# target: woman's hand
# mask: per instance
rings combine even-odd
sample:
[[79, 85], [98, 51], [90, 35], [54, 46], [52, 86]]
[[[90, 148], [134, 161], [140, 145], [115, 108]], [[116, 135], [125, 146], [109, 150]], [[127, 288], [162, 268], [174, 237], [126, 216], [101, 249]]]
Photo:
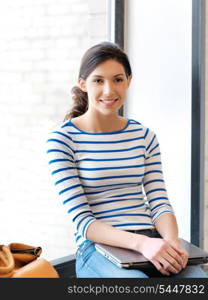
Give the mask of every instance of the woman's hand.
[[166, 239], [166, 240], [174, 249], [180, 253], [180, 255], [183, 261], [183, 268], [185, 268], [187, 264], [189, 255], [188, 256], [188, 252], [181, 246], [181, 242], [180, 239], [176, 238], [174, 239]]
[[[186, 255], [182, 248], [178, 245], [176, 241], [167, 241], [161, 238], [152, 238], [146, 237], [146, 238], [143, 243], [141, 249], [142, 254], [151, 262], [152, 262], [155, 267], [159, 271], [164, 275], [170, 275], [170, 273], [174, 273], [175, 274], [179, 273], [182, 269], [186, 262]], [[181, 256], [184, 255], [183, 257]]]

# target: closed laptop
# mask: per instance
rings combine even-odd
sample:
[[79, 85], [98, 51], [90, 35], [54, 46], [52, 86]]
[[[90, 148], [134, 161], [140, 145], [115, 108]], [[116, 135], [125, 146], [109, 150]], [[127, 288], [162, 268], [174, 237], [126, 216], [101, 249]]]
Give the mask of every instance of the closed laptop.
[[[128, 268], [150, 268], [154, 267], [153, 264], [140, 253], [132, 250], [102, 244], [96, 243], [95, 246], [96, 250], [108, 259], [119, 267]], [[184, 247], [189, 254], [188, 265], [200, 264], [203, 264], [208, 262], [208, 252], [207, 252], [183, 239], [181, 239], [183, 249]]]

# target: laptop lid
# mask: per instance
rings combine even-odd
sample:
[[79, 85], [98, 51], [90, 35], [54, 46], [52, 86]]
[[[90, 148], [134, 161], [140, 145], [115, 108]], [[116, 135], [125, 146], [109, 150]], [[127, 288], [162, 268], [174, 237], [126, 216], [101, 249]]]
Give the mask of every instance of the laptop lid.
[[181, 239], [182, 245], [185, 248], [189, 255], [188, 264], [203, 264], [208, 262], [208, 252], [207, 252], [193, 244], [183, 239]]
[[[120, 267], [129, 268], [134, 268], [138, 267], [143, 268], [148, 268], [153, 267], [153, 264], [149, 261], [141, 254], [138, 252], [132, 250], [101, 244], [96, 243], [95, 246], [96, 250], [106, 257], [108, 259], [115, 264]], [[189, 256], [188, 264], [200, 264], [207, 263], [208, 261], [208, 254], [207, 252], [192, 244], [183, 239], [181, 239], [182, 245], [186, 250], [188, 252]]]

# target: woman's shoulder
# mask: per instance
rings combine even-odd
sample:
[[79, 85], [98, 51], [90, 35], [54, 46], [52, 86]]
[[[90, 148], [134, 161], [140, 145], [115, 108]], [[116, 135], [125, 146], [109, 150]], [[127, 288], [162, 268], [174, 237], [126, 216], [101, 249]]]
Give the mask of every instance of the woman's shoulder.
[[46, 134], [46, 139], [58, 139], [63, 141], [67, 140], [67, 141], [71, 140], [72, 142], [72, 136], [70, 134], [69, 128], [70, 124], [70, 120], [66, 120], [68, 121], [63, 121], [56, 123], [52, 124], [48, 130]]
[[72, 150], [74, 148], [74, 144], [73, 137], [70, 133], [69, 128], [69, 120], [65, 121], [63, 121], [52, 125], [46, 134], [45, 138], [46, 142], [46, 147], [50, 147], [49, 146], [55, 149], [55, 148], [60, 147], [66, 147]]
[[139, 125], [137, 126], [144, 130], [146, 130], [150, 128], [146, 126], [142, 123], [135, 119], [131, 119], [133, 118], [129, 119], [130, 123], [132, 124]]
[[145, 125], [137, 120], [133, 119], [130, 119], [130, 123], [134, 125], [134, 124], [140, 128], [143, 132], [144, 134], [144, 138], [151, 137], [155, 135], [155, 131], [150, 128], [149, 126]]
[[71, 126], [70, 125], [70, 119], [67, 120], [58, 122], [57, 122], [52, 125], [49, 130], [49, 132], [52, 132], [58, 130], [63, 132], [66, 131], [67, 127]]

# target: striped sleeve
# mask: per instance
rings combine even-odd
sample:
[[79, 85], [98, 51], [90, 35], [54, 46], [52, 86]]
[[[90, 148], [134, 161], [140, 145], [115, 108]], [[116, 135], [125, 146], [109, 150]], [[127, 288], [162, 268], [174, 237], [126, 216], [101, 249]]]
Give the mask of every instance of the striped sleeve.
[[69, 135], [61, 130], [57, 130], [59, 131], [54, 131], [49, 134], [46, 144], [46, 150], [48, 159], [48, 163], [50, 171], [52, 176], [52, 180], [54, 184], [62, 204], [63, 204], [77, 232], [77, 237], [82, 237], [86, 238], [86, 234], [88, 226], [95, 220], [95, 218], [92, 212], [87, 199], [81, 183], [79, 177], [77, 169], [74, 158], [74, 150], [73, 141]]
[[154, 224], [160, 216], [165, 213], [170, 213], [174, 214], [173, 209], [169, 201], [167, 193], [163, 176], [161, 158], [160, 147], [155, 133], [150, 130], [151, 129], [146, 128], [144, 137], [145, 141], [145, 171], [143, 183], [146, 196], [150, 207], [152, 220]]

